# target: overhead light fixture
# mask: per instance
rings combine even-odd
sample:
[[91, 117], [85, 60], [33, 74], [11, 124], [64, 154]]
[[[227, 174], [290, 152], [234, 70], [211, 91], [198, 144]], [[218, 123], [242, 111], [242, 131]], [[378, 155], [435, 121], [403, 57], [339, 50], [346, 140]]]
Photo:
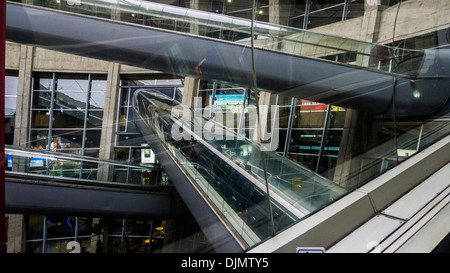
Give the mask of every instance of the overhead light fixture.
[[259, 14], [263, 14], [263, 10], [259, 10]]
[[421, 95], [420, 91], [416, 89], [417, 90], [414, 90], [412, 94], [415, 99], [419, 99], [421, 96]]

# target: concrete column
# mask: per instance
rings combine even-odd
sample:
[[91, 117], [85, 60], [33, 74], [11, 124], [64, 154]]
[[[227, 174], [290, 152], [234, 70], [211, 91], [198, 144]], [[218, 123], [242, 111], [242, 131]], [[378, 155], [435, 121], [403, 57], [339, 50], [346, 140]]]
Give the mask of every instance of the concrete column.
[[367, 137], [366, 130], [363, 130], [364, 122], [369, 123], [368, 119], [364, 119], [363, 113], [356, 110], [347, 109], [341, 141], [339, 153], [333, 180], [336, 183], [345, 188], [352, 188], [359, 182], [352, 178], [352, 172], [358, 171], [361, 160], [358, 156], [364, 148], [364, 144]]
[[[14, 129], [14, 137], [13, 144], [17, 146], [21, 146], [25, 147], [29, 146], [29, 134], [31, 103], [32, 81], [32, 73], [34, 48], [32, 46], [22, 45], [20, 47], [19, 65], [18, 86], [17, 96], [16, 115]], [[24, 216], [9, 214], [7, 241], [8, 239], [7, 252], [10, 253], [24, 252], [24, 242], [25, 238], [24, 233]], [[23, 164], [19, 161], [15, 161], [12, 168], [17, 172], [27, 164]]]
[[[188, 5], [187, 6], [188, 8], [197, 10], [210, 11], [211, 3], [208, 2], [210, 1], [198, 0], [190, 0]], [[202, 29], [197, 24], [193, 23], [192, 23], [190, 25], [190, 33], [195, 34], [199, 34]]]
[[[105, 96], [105, 105], [103, 117], [102, 130], [100, 142], [100, 146], [99, 159], [106, 159], [104, 160], [112, 159], [114, 155], [114, 149], [117, 117], [118, 113], [119, 84], [120, 78], [120, 64], [116, 63], [110, 63], [107, 78], [107, 88]], [[112, 165], [104, 164], [99, 164], [97, 174], [97, 180], [104, 181], [111, 181], [113, 173]]]
[[24, 252], [25, 248], [25, 228], [24, 217], [23, 215], [9, 214], [8, 217], [8, 223], [7, 246], [7, 253], [15, 253]]
[[289, 25], [290, 9], [291, 5], [290, 0], [269, 0], [269, 22], [272, 23], [282, 25]]
[[[341, 140], [337, 163], [335, 170], [333, 181], [342, 186], [348, 188], [352, 188], [359, 182], [352, 178], [352, 173], [356, 171], [360, 167], [361, 159], [357, 156], [363, 152], [364, 144], [368, 138], [367, 130], [363, 130], [370, 124], [370, 117], [362, 112], [355, 110], [347, 109], [344, 126], [343, 134]], [[381, 14], [384, 7], [381, 5], [380, 0], [365, 0], [364, 12], [359, 39], [363, 41], [372, 42], [377, 42], [381, 19]], [[369, 62], [369, 56], [358, 56], [356, 62], [360, 65], [367, 65]], [[371, 48], [367, 48], [367, 49], [369, 55]]]
[[192, 109], [195, 107], [195, 99], [200, 95], [198, 94], [200, 83], [200, 79], [196, 78], [197, 77], [187, 76], [189, 77], [185, 77], [184, 91], [183, 92], [182, 100], [181, 104], [182, 104]]
[[120, 81], [120, 63], [110, 63], [108, 71], [107, 80], [107, 88], [105, 96], [105, 106], [103, 116], [102, 131], [100, 144], [100, 148], [99, 159], [112, 159], [114, 152], [114, 145], [116, 129], [116, 125], [118, 112], [118, 101], [120, 90], [119, 91]]
[[28, 135], [30, 124], [31, 99], [32, 85], [32, 76], [33, 58], [34, 48], [31, 46], [21, 45], [20, 50], [19, 70], [18, 83], [16, 113], [14, 135], [14, 139], [13, 144], [17, 146], [22, 146], [26, 147], [29, 146], [29, 133]]

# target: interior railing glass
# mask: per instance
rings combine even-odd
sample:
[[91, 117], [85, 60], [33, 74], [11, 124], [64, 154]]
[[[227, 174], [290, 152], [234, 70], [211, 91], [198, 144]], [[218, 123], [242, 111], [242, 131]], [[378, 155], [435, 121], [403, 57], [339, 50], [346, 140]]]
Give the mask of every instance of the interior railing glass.
[[[73, 0], [51, 1], [29, 0], [11, 0], [7, 2], [15, 2], [89, 16], [173, 31], [209, 38], [219, 39], [224, 41], [250, 45], [252, 30], [252, 20], [214, 13], [146, 1], [134, 0]], [[421, 61], [424, 55], [424, 51], [393, 47], [325, 34], [316, 33], [311, 31], [257, 21], [253, 25], [254, 44], [255, 48], [267, 49], [289, 54], [314, 58], [320, 58], [339, 63], [389, 72], [393, 72], [405, 75], [416, 75], [420, 67]], [[405, 65], [404, 60], [414, 60]], [[398, 64], [401, 64], [401, 69], [396, 69]]]
[[[198, 115], [178, 102], [155, 90], [140, 90], [134, 93], [133, 107], [152, 132], [157, 135], [166, 151], [185, 172], [193, 183], [204, 193], [210, 203], [214, 205], [217, 213], [226, 220], [250, 247], [294, 224], [307, 215], [329, 204], [334, 200], [344, 195], [347, 191], [331, 181], [296, 163], [271, 151], [264, 151], [264, 161], [261, 155], [261, 145], [256, 144], [202, 115]], [[264, 177], [264, 163], [266, 168], [269, 191], [267, 189]]]
[[112, 187], [124, 187], [136, 189], [149, 189], [170, 190], [172, 187], [171, 183], [166, 181], [160, 181], [149, 175], [153, 170], [152, 166], [144, 164], [138, 164], [108, 160], [100, 160], [96, 158], [71, 154], [5, 145], [5, 154], [7, 157], [6, 176], [27, 179], [49, 181], [55, 181], [72, 184], [96, 185], [100, 185]]

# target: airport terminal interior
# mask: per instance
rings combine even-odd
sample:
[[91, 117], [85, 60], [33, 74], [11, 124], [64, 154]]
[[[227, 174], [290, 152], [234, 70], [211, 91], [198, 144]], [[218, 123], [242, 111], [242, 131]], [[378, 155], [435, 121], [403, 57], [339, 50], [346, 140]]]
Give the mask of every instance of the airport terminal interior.
[[[420, 186], [434, 191], [410, 216], [395, 216], [398, 220], [379, 242], [386, 251], [438, 251], [450, 232], [449, 179], [426, 182], [434, 174], [449, 173], [450, 147], [450, 0], [288, 0], [86, 0], [7, 0], [6, 13], [5, 109], [6, 201], [7, 253], [195, 253], [226, 252], [295, 252], [294, 242], [314, 243], [328, 251], [340, 252], [346, 240], [351, 241], [381, 215], [390, 221], [389, 208]], [[415, 161], [425, 165], [412, 165], [411, 169], [425, 170], [421, 181], [371, 186]], [[330, 215], [333, 208], [350, 199], [359, 200], [338, 211], [348, 215], [337, 222], [340, 212]], [[427, 231], [436, 235], [426, 247], [418, 243]], [[431, 220], [411, 222], [422, 213]], [[273, 238], [281, 238], [285, 245], [276, 247]], [[306, 230], [306, 221], [317, 228]], [[314, 237], [319, 231], [330, 236]], [[364, 253], [375, 249], [363, 247]]]

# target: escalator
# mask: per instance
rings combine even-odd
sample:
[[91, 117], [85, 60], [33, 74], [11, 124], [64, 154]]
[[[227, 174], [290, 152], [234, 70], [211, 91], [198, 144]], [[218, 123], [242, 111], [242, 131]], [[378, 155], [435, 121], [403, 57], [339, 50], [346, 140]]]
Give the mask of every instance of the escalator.
[[[54, 50], [156, 70], [179, 76], [193, 76], [210, 81], [221, 81], [253, 89], [252, 52], [249, 41], [253, 32], [255, 39], [254, 57], [258, 87], [273, 93], [356, 109], [377, 114], [393, 113], [397, 116], [427, 116], [438, 111], [448, 104], [449, 95], [446, 91], [450, 85], [449, 68], [450, 50], [445, 48], [420, 50], [409, 50], [336, 37], [278, 25], [256, 22], [252, 31], [252, 21], [244, 19], [144, 1], [95, 1], [89, 0], [70, 5], [62, 1], [7, 1], [6, 36], [8, 41], [34, 45]], [[333, 57], [343, 55], [352, 57], [342, 59]]]
[[[194, 208], [201, 197], [217, 217], [230, 231], [243, 250], [250, 248], [291, 226], [310, 214], [322, 208], [348, 192], [331, 181], [296, 163], [272, 151], [264, 151], [264, 158], [261, 157], [261, 145], [257, 145], [214, 121], [201, 116], [190, 119], [195, 116], [193, 111], [158, 91], [141, 89], [136, 92], [133, 98], [133, 106], [138, 116], [136, 122], [142, 133], [156, 153], [157, 157], [168, 156], [171, 160], [159, 159], [162, 165], [182, 196], [185, 202], [199, 222], [204, 215]], [[188, 194], [180, 188], [182, 183], [191, 185], [196, 189]], [[186, 180], [181, 183], [180, 178], [173, 177], [178, 170]], [[266, 168], [268, 186], [265, 182], [264, 168]], [[215, 130], [208, 130], [212, 125]]]

